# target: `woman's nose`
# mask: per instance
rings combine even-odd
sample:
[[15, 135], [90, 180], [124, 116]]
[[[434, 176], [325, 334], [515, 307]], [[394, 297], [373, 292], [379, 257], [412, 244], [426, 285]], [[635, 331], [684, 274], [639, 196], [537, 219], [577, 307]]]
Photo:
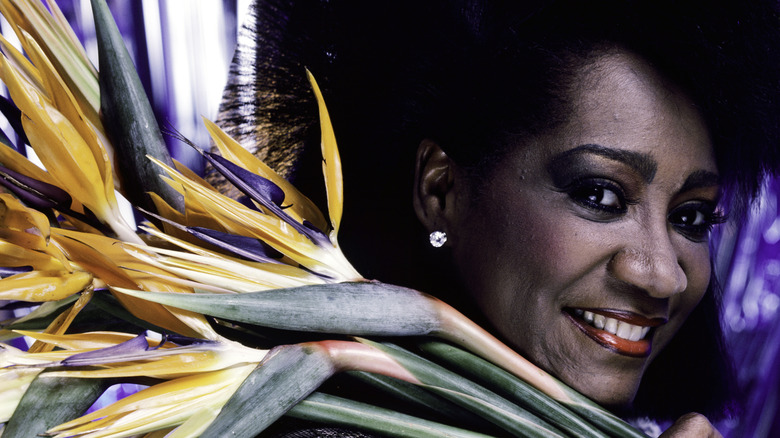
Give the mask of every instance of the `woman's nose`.
[[615, 253], [610, 261], [608, 268], [615, 278], [644, 290], [648, 295], [658, 298], [666, 298], [685, 291], [687, 287], [687, 276], [679, 262], [677, 254], [665, 227], [661, 233], [660, 227], [656, 231], [645, 227], [639, 235], [633, 233], [629, 242], [623, 246]]

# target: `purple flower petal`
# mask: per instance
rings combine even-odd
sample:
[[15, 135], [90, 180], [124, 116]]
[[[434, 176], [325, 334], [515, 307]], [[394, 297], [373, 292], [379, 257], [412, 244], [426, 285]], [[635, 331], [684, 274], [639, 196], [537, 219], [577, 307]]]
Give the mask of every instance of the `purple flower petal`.
[[315, 231], [295, 220], [284, 211], [281, 205], [284, 200], [284, 192], [275, 184], [269, 180], [246, 170], [219, 155], [203, 152], [204, 157], [227, 179], [245, 194], [265, 207], [290, 225], [297, 231], [306, 236], [316, 244], [323, 247], [331, 242], [324, 233]]
[[255, 238], [244, 236], [226, 233], [202, 227], [187, 227], [186, 230], [195, 236], [207, 242], [238, 255], [247, 259], [263, 263], [279, 263], [277, 259], [281, 259], [284, 255], [267, 244]]
[[83, 353], [79, 353], [69, 357], [60, 363], [64, 366], [87, 366], [145, 358], [144, 353], [148, 351], [150, 347], [146, 339], [146, 333], [143, 333], [134, 338], [117, 345], [93, 351]]
[[221, 173], [238, 188], [248, 196], [264, 205], [269, 202], [280, 207], [284, 200], [285, 194], [281, 188], [269, 180], [251, 172], [235, 164], [221, 156], [204, 151], [204, 157]]
[[29, 144], [29, 141], [23, 129], [22, 121], [22, 113], [12, 101], [6, 97], [0, 96], [0, 112], [4, 115], [19, 138], [19, 143], [17, 146], [16, 150], [24, 155], [25, 154], [24, 147], [25, 144]]
[[166, 339], [174, 343], [179, 346], [208, 345], [214, 345], [220, 343], [217, 341], [189, 337], [172, 333], [164, 335], [164, 339]]
[[20, 174], [4, 167], [0, 165], [0, 183], [11, 191], [29, 206], [40, 209], [53, 208], [65, 210], [69, 210], [72, 200], [71, 196], [67, 192], [60, 188], [51, 184]]
[[[39, 306], [39, 303], [28, 302], [24, 301], [7, 301], [3, 303], [5, 304], [0, 305], [0, 310], [5, 311], [13, 311], [19, 309], [26, 309], [34, 307]], [[30, 311], [22, 313], [23, 314], [30, 313], [28, 312]]]
[[244, 195], [240, 196], [236, 199], [236, 200], [243, 205], [248, 208], [252, 210], [261, 212], [261, 211], [253, 201], [247, 196], [242, 196]]
[[[193, 351], [204, 351], [220, 342], [186, 337], [177, 335], [165, 334], [158, 345], [151, 347], [146, 340], [146, 331], [136, 337], [117, 345], [88, 352], [75, 354], [56, 364], [62, 366], [89, 366], [112, 363], [151, 359], [180, 353], [184, 350]], [[175, 341], [176, 347], [163, 349], [159, 348], [170, 340]], [[206, 348], [197, 348], [201, 346]]]
[[8, 189], [29, 207], [39, 210], [55, 209], [66, 215], [79, 220], [109, 235], [112, 231], [98, 219], [90, 210], [85, 207], [85, 214], [71, 210], [72, 198], [70, 194], [59, 187], [16, 172], [0, 165], [0, 184]]
[[32, 266], [22, 266], [20, 267], [0, 267], [0, 278], [4, 278], [13, 275], [21, 273], [28, 272], [32, 271]]
[[308, 229], [317, 234], [321, 236], [322, 239], [329, 241], [329, 239], [326, 233], [321, 230], [311, 222], [307, 220], [303, 220], [303, 225]]

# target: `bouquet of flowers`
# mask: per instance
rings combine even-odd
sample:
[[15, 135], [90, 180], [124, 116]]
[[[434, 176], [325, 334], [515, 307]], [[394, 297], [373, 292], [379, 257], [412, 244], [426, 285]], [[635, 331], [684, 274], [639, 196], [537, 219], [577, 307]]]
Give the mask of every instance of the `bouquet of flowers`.
[[[92, 66], [56, 4], [37, 0], [0, 0], [0, 11], [17, 32], [26, 57], [0, 36], [0, 78], [12, 96], [2, 109], [15, 128], [19, 145], [1, 135], [0, 170], [0, 297], [8, 308], [30, 310], [25, 316], [2, 322], [0, 360], [0, 418], [3, 438], [41, 434], [59, 437], [184, 436], [255, 436], [283, 415], [397, 436], [482, 436], [500, 431], [518, 436], [644, 436], [627, 424], [533, 365], [445, 303], [417, 291], [364, 279], [343, 255], [337, 241], [342, 208], [342, 186], [339, 156], [325, 103], [313, 77], [309, 78], [319, 105], [324, 176], [327, 190], [327, 217], [307, 198], [208, 120], [204, 121], [219, 154], [191, 145], [247, 199], [230, 199], [168, 156], [161, 133], [105, 1], [92, 0], [99, 45], [99, 72]], [[325, 381], [338, 372], [349, 372], [378, 392], [386, 393], [412, 408], [416, 415], [315, 391]], [[141, 383], [147, 388], [84, 415], [109, 385], [125, 382]], [[116, 193], [124, 195], [147, 219], [136, 228], [122, 219]], [[9, 342], [24, 335], [35, 341], [27, 351], [13, 347]], [[36, 152], [44, 168], [34, 165], [21, 151], [26, 143]], [[287, 331], [294, 331], [304, 342], [288, 343]], [[404, 348], [395, 344], [392, 337], [404, 337]]]

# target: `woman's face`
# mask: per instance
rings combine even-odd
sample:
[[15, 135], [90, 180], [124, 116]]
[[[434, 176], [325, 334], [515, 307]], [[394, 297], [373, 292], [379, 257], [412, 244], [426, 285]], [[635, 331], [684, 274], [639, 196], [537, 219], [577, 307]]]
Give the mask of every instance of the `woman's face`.
[[517, 144], [491, 171], [487, 179], [477, 184], [456, 169], [448, 210], [439, 223], [449, 234], [454, 260], [470, 294], [499, 335], [523, 355], [583, 393], [606, 405], [624, 405], [632, 401], [647, 365], [670, 340], [702, 297], [710, 281], [710, 262], [707, 239], [719, 192], [717, 172], [712, 149], [702, 118], [689, 100], [664, 83], [652, 67], [631, 53], [618, 51], [598, 57], [581, 71], [572, 98], [574, 112], [568, 122], [554, 133]]

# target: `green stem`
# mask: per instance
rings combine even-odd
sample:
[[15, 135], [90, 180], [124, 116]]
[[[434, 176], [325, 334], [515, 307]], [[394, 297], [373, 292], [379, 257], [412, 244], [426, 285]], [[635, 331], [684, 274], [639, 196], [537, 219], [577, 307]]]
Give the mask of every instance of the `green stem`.
[[252, 372], [228, 401], [216, 418], [203, 433], [200, 437], [207, 438], [211, 437], [218, 438], [230, 436], [254, 436], [270, 425], [297, 403], [316, 389], [336, 371], [329, 357], [319, 349], [296, 345], [278, 347], [271, 351], [263, 362]]
[[378, 374], [363, 372], [348, 372], [349, 375], [379, 390], [391, 395], [416, 412], [427, 412], [434, 417], [465, 427], [481, 430], [491, 426], [484, 419], [457, 405], [433, 394], [421, 387], [404, 381]]
[[439, 337], [465, 347], [471, 351], [497, 365], [538, 389], [588, 420], [600, 429], [618, 437], [647, 438], [645, 434], [637, 430], [621, 419], [563, 383], [518, 354], [486, 331], [443, 302], [439, 302], [438, 307], [439, 318], [442, 322], [441, 329], [435, 333]]
[[94, 402], [108, 386], [108, 381], [101, 379], [86, 379], [55, 377], [48, 377], [44, 371], [36, 377], [27, 389], [13, 415], [2, 431], [3, 438], [26, 438], [38, 436], [54, 426], [73, 419], [83, 414]]
[[607, 436], [603, 433], [562, 405], [527, 383], [487, 361], [456, 347], [440, 342], [431, 341], [419, 343], [419, 347], [422, 351], [433, 356], [435, 360], [484, 384], [559, 427], [577, 437], [603, 438]]
[[289, 417], [323, 423], [355, 428], [394, 437], [427, 438], [486, 438], [490, 436], [426, 420], [387, 409], [334, 396], [320, 393], [314, 393], [295, 406], [287, 413]]
[[149, 155], [173, 167], [173, 163], [166, 146], [151, 106], [120, 33], [105, 0], [92, 0], [99, 56], [100, 110], [106, 132], [114, 147], [123, 188], [128, 199], [135, 205], [150, 211], [157, 211], [147, 192], [155, 192], [174, 208], [184, 212], [183, 197], [160, 178], [156, 167], [151, 165], [147, 157]]
[[545, 438], [567, 436], [563, 432], [514, 403], [483, 387], [430, 361], [409, 352], [395, 345], [375, 343], [364, 339], [359, 340], [387, 354], [398, 362], [404, 368], [419, 380], [425, 388], [483, 417], [516, 436]]

